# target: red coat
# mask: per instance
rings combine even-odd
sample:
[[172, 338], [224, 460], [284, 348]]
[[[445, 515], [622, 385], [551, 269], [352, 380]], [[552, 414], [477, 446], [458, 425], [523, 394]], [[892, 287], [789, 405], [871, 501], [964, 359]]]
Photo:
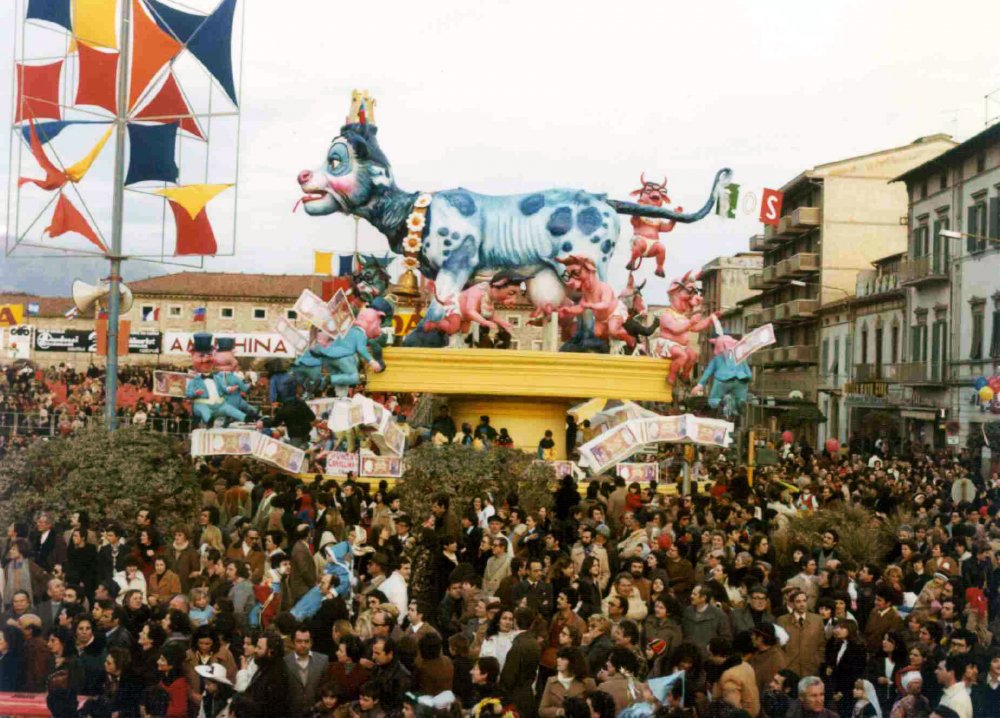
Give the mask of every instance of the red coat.
[[166, 714], [167, 718], [187, 718], [188, 714], [188, 699], [189, 685], [187, 679], [183, 677], [179, 677], [167, 686], [162, 682], [158, 685], [162, 688], [169, 694], [170, 700], [167, 712]]

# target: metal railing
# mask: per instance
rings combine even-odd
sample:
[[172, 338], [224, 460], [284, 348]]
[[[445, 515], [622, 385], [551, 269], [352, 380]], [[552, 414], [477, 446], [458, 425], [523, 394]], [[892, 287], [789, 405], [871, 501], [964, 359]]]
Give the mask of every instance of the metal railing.
[[[35, 410], [31, 411], [0, 412], [0, 436], [54, 437], [72, 434], [79, 429], [94, 426], [104, 426], [104, 415], [98, 412], [93, 415], [78, 413], [72, 418], [49, 411], [46, 416]], [[121, 427], [140, 425], [152, 432], [182, 437], [190, 433], [190, 418], [186, 416], [182, 417], [148, 417], [140, 424], [136, 424], [134, 416], [120, 416], [117, 423]]]

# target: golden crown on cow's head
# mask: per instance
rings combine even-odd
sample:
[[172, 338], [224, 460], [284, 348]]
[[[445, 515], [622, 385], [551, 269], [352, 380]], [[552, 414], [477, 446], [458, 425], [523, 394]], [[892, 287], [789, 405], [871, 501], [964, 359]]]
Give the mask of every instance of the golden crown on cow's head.
[[362, 91], [356, 89], [352, 91], [352, 96], [350, 108], [345, 124], [358, 124], [375, 126], [375, 109], [376, 101], [371, 96], [367, 90]]

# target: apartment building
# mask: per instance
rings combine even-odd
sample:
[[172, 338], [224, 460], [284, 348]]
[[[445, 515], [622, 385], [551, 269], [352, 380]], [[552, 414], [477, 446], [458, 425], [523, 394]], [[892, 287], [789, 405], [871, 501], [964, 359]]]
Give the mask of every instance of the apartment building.
[[[732, 312], [738, 308], [740, 302], [758, 292], [749, 288], [749, 276], [760, 271], [763, 265], [763, 258], [760, 252], [741, 252], [734, 255], [717, 257], [704, 265], [701, 270], [701, 280], [703, 305], [706, 312], [719, 311], [723, 313]], [[710, 359], [712, 347], [708, 342], [700, 342], [700, 364], [703, 368]], [[742, 329], [738, 332], [732, 332], [722, 324], [727, 333], [742, 333]], [[714, 335], [710, 331], [708, 336]]]
[[[782, 415], [789, 407], [803, 402], [818, 408], [820, 381], [820, 307], [854, 296], [857, 272], [870, 269], [873, 260], [905, 249], [907, 242], [906, 216], [907, 198], [905, 190], [891, 180], [956, 146], [948, 136], [939, 134], [920, 138], [908, 145], [819, 165], [802, 172], [781, 186], [784, 198], [780, 223], [750, 238], [750, 250], [763, 252], [763, 269], [750, 277], [749, 288], [763, 292], [760, 311], [747, 316], [747, 328], [770, 322], [775, 325], [777, 345], [750, 358], [757, 369], [755, 392], [760, 402], [751, 410], [751, 423], [773, 429], [780, 428]], [[802, 427], [799, 434], [811, 440], [819, 438], [814, 427]]]
[[909, 242], [901, 279], [906, 291], [906, 316], [908, 327], [904, 344], [905, 359], [900, 366], [896, 380], [910, 389], [916, 402], [928, 408], [920, 415], [907, 416], [906, 434], [910, 440], [933, 446], [963, 445], [969, 433], [978, 429], [978, 424], [996, 418], [972, 402], [972, 383], [975, 377], [1000, 373], [1000, 242], [1000, 124], [994, 124], [965, 142], [897, 177], [905, 185], [909, 200], [908, 224]]

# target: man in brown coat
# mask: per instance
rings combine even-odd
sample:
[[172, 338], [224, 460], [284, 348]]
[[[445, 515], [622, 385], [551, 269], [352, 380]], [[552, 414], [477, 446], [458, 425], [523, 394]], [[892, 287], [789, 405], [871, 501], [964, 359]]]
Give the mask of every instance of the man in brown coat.
[[289, 586], [291, 591], [293, 603], [298, 601], [301, 597], [316, 585], [317, 581], [316, 565], [308, 545], [309, 526], [301, 523], [296, 530], [295, 536], [296, 540], [290, 552], [291, 572], [289, 579]]
[[247, 562], [250, 567], [251, 579], [255, 584], [262, 581], [266, 557], [261, 547], [261, 532], [248, 522], [244, 524], [242, 537], [237, 539], [226, 551], [226, 558]]
[[818, 615], [807, 611], [807, 597], [805, 592], [798, 590], [792, 596], [792, 613], [781, 616], [778, 620], [778, 625], [788, 633], [789, 639], [784, 648], [788, 668], [794, 671], [801, 676], [816, 676], [824, 655], [826, 638], [824, 631], [823, 619]]
[[786, 667], [786, 658], [784, 652], [779, 648], [774, 623], [765, 622], [753, 630], [753, 640], [756, 651], [749, 661], [755, 672], [757, 686], [760, 694], [767, 690], [772, 679], [778, 672]]
[[190, 541], [190, 528], [183, 524], [178, 524], [173, 528], [174, 542], [166, 548], [167, 567], [177, 575], [180, 582], [181, 592], [188, 593], [194, 580], [201, 572], [201, 559], [200, 554]]
[[903, 621], [899, 614], [892, 604], [892, 591], [886, 586], [880, 586], [876, 588], [875, 606], [868, 616], [864, 631], [864, 641], [869, 654], [877, 653], [880, 649], [885, 634], [903, 629]]
[[621, 520], [626, 504], [627, 490], [624, 478], [619, 476], [615, 478], [614, 482], [615, 488], [608, 497], [608, 504], [607, 517], [614, 527], [618, 528], [621, 524]]

